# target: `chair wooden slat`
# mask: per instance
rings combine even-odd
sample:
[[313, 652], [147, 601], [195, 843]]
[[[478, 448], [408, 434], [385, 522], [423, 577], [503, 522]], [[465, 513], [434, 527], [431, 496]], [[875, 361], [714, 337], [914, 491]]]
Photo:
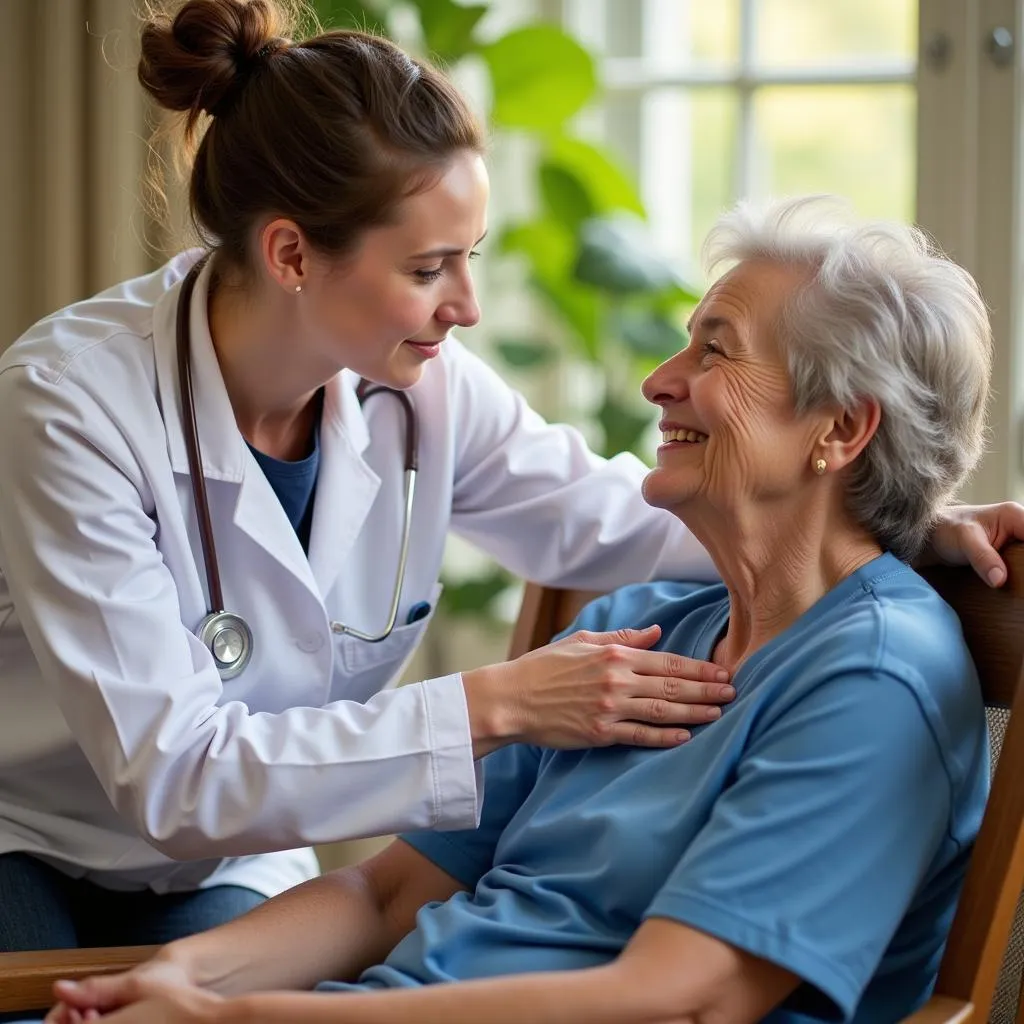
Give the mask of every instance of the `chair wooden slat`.
[[121, 947], [22, 952], [0, 954], [0, 1011], [26, 1011], [43, 1008], [52, 1004], [52, 983], [58, 979], [79, 980], [93, 975], [114, 973], [128, 969], [153, 955], [159, 947], [154, 946]]
[[[973, 1024], [976, 1018], [975, 1009], [972, 1004], [962, 1001], [943, 996], [933, 996], [922, 1008], [906, 1019], [901, 1024]], [[983, 1018], [978, 1023], [982, 1024]]]
[[957, 613], [978, 671], [987, 704], [1002, 707], [1012, 707], [1024, 656], [1024, 544], [1012, 544], [1003, 552], [1008, 570], [1008, 580], [1002, 588], [994, 590], [966, 567], [935, 566], [923, 569], [922, 574]]

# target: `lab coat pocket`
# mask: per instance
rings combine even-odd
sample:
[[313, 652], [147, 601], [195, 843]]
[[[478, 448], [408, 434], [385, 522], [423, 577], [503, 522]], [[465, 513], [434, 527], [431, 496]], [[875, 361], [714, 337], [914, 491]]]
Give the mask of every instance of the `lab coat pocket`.
[[[389, 676], [396, 675], [414, 651], [434, 616], [444, 586], [437, 582], [432, 589], [429, 599], [429, 612], [415, 622], [397, 625], [389, 636], [383, 640], [375, 643], [365, 641], [349, 636], [340, 636], [337, 641], [337, 648], [341, 662], [348, 674], [356, 674], [387, 666], [389, 670]], [[407, 604], [403, 602], [399, 617], [399, 623], [418, 602], [414, 600]]]

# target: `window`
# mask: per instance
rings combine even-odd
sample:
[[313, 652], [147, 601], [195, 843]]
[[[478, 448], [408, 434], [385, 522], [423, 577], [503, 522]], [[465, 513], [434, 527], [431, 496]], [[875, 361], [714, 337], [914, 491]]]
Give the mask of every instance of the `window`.
[[830, 190], [850, 197], [862, 214], [911, 218], [914, 214], [916, 90], [917, 0], [656, 0], [566, 0], [567, 24], [603, 57], [607, 99], [591, 125], [637, 172], [659, 244], [699, 281], [699, 244], [716, 214], [739, 198]]

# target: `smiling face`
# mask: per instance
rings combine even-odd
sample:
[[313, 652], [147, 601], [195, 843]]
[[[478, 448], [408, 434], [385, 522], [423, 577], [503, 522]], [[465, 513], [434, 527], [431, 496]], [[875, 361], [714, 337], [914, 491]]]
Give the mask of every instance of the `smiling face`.
[[437, 355], [452, 326], [473, 326], [480, 316], [469, 266], [475, 247], [485, 234], [488, 177], [481, 157], [466, 150], [455, 155], [432, 186], [403, 200], [392, 223], [365, 232], [355, 253], [339, 263], [312, 254], [304, 262], [302, 316], [318, 358], [394, 388], [406, 388], [417, 382], [427, 361]]
[[656, 369], [642, 385], [645, 398], [661, 407], [662, 442], [657, 452], [657, 464], [644, 481], [643, 494], [650, 504], [676, 512], [702, 502], [719, 511], [733, 512], [789, 498], [807, 477], [812, 450], [826, 420], [813, 413], [795, 416], [789, 376], [775, 328], [785, 302], [806, 279], [804, 271], [753, 259], [740, 264], [713, 285], [692, 317], [690, 345]]

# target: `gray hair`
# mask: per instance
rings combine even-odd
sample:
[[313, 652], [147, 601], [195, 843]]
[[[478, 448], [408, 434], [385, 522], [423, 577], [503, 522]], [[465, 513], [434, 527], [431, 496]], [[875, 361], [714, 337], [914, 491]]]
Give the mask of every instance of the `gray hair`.
[[907, 561], [921, 550], [939, 511], [978, 463], [984, 447], [992, 342], [987, 310], [972, 276], [941, 253], [920, 230], [892, 222], [854, 222], [848, 205], [832, 196], [813, 196], [780, 201], [760, 210], [744, 202], [718, 219], [704, 243], [704, 261], [711, 273], [724, 262], [763, 260], [808, 269], [810, 277], [785, 304], [777, 329], [788, 363], [795, 407], [799, 414], [832, 403], [852, 411], [860, 398], [874, 398], [881, 407], [881, 420], [877, 432], [851, 468], [846, 498], [848, 512], [886, 548]]

